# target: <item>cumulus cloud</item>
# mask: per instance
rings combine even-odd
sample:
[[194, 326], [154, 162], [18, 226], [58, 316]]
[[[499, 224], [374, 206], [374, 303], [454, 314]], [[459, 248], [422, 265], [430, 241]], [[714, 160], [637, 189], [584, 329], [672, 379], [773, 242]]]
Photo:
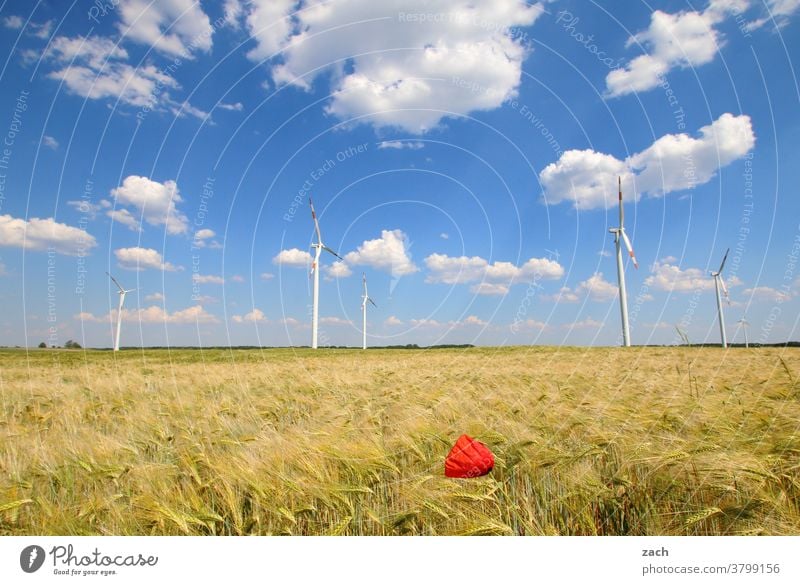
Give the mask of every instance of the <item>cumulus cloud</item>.
[[627, 46], [640, 45], [648, 52], [635, 58], [622, 68], [610, 72], [606, 77], [607, 90], [610, 96], [620, 96], [628, 93], [644, 91], [657, 87], [668, 72], [675, 67], [695, 67], [711, 62], [715, 57], [720, 40], [718, 33], [714, 27], [717, 22], [712, 14], [706, 12], [688, 11], [670, 14], [657, 10], [652, 13], [650, 25], [646, 30], [635, 35], [628, 41]]
[[[644, 280], [646, 285], [657, 290], [688, 293], [697, 290], [711, 290], [715, 288], [714, 282], [708, 273], [696, 268], [689, 268], [682, 270], [679, 266], [669, 263], [656, 262], [652, 268], [652, 274]], [[728, 287], [737, 286], [741, 284], [740, 278], [734, 277], [726, 281]]]
[[407, 235], [400, 229], [393, 230], [382, 230], [380, 238], [364, 241], [356, 250], [345, 255], [344, 260], [348, 265], [368, 266], [374, 269], [385, 271], [396, 277], [403, 276], [417, 272], [419, 268], [413, 263], [409, 251], [410, 246]]
[[[161, 306], [154, 305], [146, 308], [130, 309], [123, 309], [121, 315], [122, 321], [128, 322], [147, 323], [191, 324], [202, 323], [215, 323], [220, 322], [215, 316], [207, 312], [200, 304], [170, 313]], [[107, 316], [96, 316], [86, 312], [77, 314], [75, 318], [82, 321], [101, 322], [116, 322], [118, 310], [114, 309]]]
[[395, 316], [390, 316], [384, 321], [384, 325], [389, 326], [399, 326], [403, 325], [403, 321], [398, 318]]
[[267, 321], [267, 316], [260, 310], [255, 307], [252, 311], [244, 315], [236, 315], [232, 316], [232, 320], [237, 323], [250, 322], [254, 323], [265, 322]]
[[188, 229], [188, 218], [177, 209], [177, 205], [183, 201], [176, 183], [170, 180], [160, 183], [145, 177], [131, 175], [124, 179], [122, 185], [113, 189], [110, 194], [115, 197], [118, 205], [129, 205], [135, 207], [148, 224], [156, 226], [163, 225], [169, 235], [186, 233]]
[[312, 261], [312, 258], [309, 252], [300, 250], [296, 248], [293, 248], [288, 250], [281, 250], [272, 260], [273, 264], [284, 266], [297, 267], [306, 267], [310, 265]]
[[212, 275], [202, 275], [196, 272], [192, 274], [192, 281], [196, 283], [203, 284], [224, 284], [224, 278], [220, 276]]
[[323, 317], [319, 320], [321, 324], [335, 325], [336, 326], [349, 325], [353, 324], [348, 320], [342, 319], [338, 317]]
[[573, 289], [566, 287], [562, 287], [559, 292], [553, 295], [543, 295], [540, 297], [544, 300], [569, 303], [577, 302], [584, 298], [588, 298], [593, 301], [600, 302], [606, 302], [617, 298], [618, 286], [607, 281], [602, 272], [596, 272], [589, 278], [581, 282]]
[[470, 287], [470, 290], [473, 294], [489, 296], [503, 296], [507, 294], [509, 290], [509, 286], [503, 284], [484, 282], [480, 282]]
[[48, 135], [44, 135], [42, 142], [43, 146], [44, 146], [53, 150], [57, 150], [59, 146], [58, 141], [53, 137]]
[[183, 269], [168, 262], [165, 262], [159, 252], [153, 249], [138, 247], [116, 249], [114, 252], [120, 267], [129, 270], [141, 271], [147, 269], [152, 269], [166, 271], [174, 271]]
[[208, 228], [204, 228], [196, 231], [193, 237], [198, 240], [203, 240], [207, 239], [212, 238], [216, 235], [214, 231]]
[[63, 81], [68, 91], [79, 96], [91, 99], [112, 98], [136, 107], [155, 107], [159, 99], [169, 101], [169, 90], [179, 88], [178, 83], [174, 79], [151, 64], [143, 65], [134, 68], [125, 62], [128, 57], [127, 51], [109, 39], [101, 37], [72, 37], [58, 36], [50, 43], [44, 56], [46, 60], [55, 64], [57, 68], [49, 73], [48, 77]]
[[592, 318], [587, 318], [582, 320], [576, 321], [572, 323], [564, 324], [563, 327], [570, 330], [575, 329], [597, 329], [602, 327], [603, 323], [599, 321]]
[[192, 0], [161, 0], [154, 2], [147, 0], [121, 0], [117, 8], [120, 18], [118, 28], [125, 37], [150, 46], [169, 55], [190, 59], [194, 51], [209, 51], [212, 45], [212, 28], [208, 17], [203, 11], [199, 2]]
[[748, 23], [745, 27], [747, 31], [753, 31], [772, 21], [779, 28], [786, 26], [789, 22], [792, 15], [800, 9], [800, 0], [766, 0], [766, 14]]
[[522, 64], [531, 50], [510, 29], [531, 26], [544, 11], [540, 2], [532, 5], [523, 0], [497, 0], [477, 3], [470, 0], [353, 0], [332, 5], [320, 2], [302, 4], [289, 0], [256, 0], [248, 4], [247, 27], [258, 45], [247, 55], [254, 60], [272, 59], [279, 50], [281, 58], [272, 60], [271, 74], [275, 84], [292, 84], [307, 90], [319, 76], [331, 79], [332, 99], [327, 108], [328, 112], [346, 120], [360, 117], [376, 126], [393, 126], [415, 133], [422, 133], [438, 125], [442, 118], [500, 107], [505, 99], [516, 95], [520, 83]]
[[378, 143], [378, 149], [386, 149], [403, 150], [401, 149], [418, 150], [424, 148], [424, 143], [419, 141], [397, 140], [385, 141]]
[[761, 286], [757, 287], [746, 289], [742, 292], [743, 296], [751, 298], [758, 301], [777, 302], [783, 302], [789, 300], [792, 296], [791, 291], [784, 291], [766, 286]]
[[442, 254], [433, 254], [424, 259], [429, 272], [425, 282], [434, 283], [455, 284], [476, 283], [470, 288], [474, 294], [489, 295], [505, 295], [512, 284], [519, 282], [528, 282], [537, 280], [556, 280], [564, 275], [564, 268], [556, 261], [545, 258], [532, 258], [520, 266], [502, 261], [491, 263], [480, 257], [452, 257]]
[[57, 222], [52, 218], [42, 219], [38, 218], [24, 219], [5, 214], [0, 216], [0, 246], [16, 247], [28, 250], [47, 250], [51, 248], [57, 253], [74, 256], [85, 253], [97, 245], [95, 238], [81, 229]]
[[145, 296], [145, 300], [147, 301], [156, 302], [154, 301], [159, 301], [163, 302], [165, 300], [165, 296], [161, 293], [160, 292], [156, 292]]
[[9, 15], [11, 16], [4, 17], [2, 22], [4, 27], [17, 30], [22, 28], [24, 24], [24, 20], [20, 16], [14, 15]]
[[142, 227], [141, 220], [134, 216], [131, 212], [124, 208], [119, 208], [106, 211], [106, 215], [114, 221], [123, 225], [133, 231], [142, 232]]
[[352, 275], [352, 271], [346, 263], [342, 261], [335, 261], [332, 265], [324, 267], [325, 272], [329, 278], [344, 278], [348, 277]]
[[563, 153], [559, 160], [546, 166], [539, 177], [544, 189], [544, 198], [547, 204], [556, 204], [569, 200], [576, 209], [608, 208], [616, 205], [618, 175], [622, 177], [624, 190], [637, 200], [644, 194], [655, 197], [678, 191], [692, 189], [711, 180], [721, 168], [746, 155], [755, 146], [755, 137], [749, 116], [725, 113], [709, 125], [701, 127], [698, 138], [684, 134], [669, 134], [661, 137], [648, 147], [622, 161], [610, 155], [590, 150], [570, 150]]

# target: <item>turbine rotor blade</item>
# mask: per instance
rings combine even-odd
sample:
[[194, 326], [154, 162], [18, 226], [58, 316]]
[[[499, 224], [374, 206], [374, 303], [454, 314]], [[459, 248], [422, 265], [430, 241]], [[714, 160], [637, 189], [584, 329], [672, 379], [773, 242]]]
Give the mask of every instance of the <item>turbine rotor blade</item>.
[[371, 298], [367, 297], [367, 299], [373, 306], [377, 308], [377, 306], [373, 300]]
[[729, 305], [731, 303], [728, 290], [724, 280], [720, 274], [718, 277], [725, 297]]
[[117, 280], [108, 272], [106, 272], [106, 273], [119, 289], [121, 291], [125, 290], [123, 288]]
[[330, 248], [326, 246], [322, 246], [322, 249], [326, 251], [343, 261], [343, 258]]
[[721, 274], [722, 272], [728, 256], [730, 250], [729, 247], [724, 256], [718, 272], [718, 274]]
[[636, 269], [638, 269], [638, 262], [635, 256], [635, 254], [630, 241], [625, 231], [621, 229], [621, 234], [629, 254], [633, 262]]
[[317, 243], [321, 245], [322, 243], [320, 229], [318, 220], [315, 211], [311, 197], [309, 195], [309, 201], [311, 210], [312, 218], [314, 222], [315, 226], [315, 230], [317, 235]]

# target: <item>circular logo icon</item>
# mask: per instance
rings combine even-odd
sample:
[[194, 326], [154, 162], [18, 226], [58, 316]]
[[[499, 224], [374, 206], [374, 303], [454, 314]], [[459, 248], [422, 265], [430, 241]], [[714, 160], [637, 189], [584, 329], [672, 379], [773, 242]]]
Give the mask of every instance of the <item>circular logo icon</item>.
[[23, 571], [27, 573], [33, 573], [40, 569], [45, 560], [45, 551], [41, 546], [35, 545], [30, 545], [23, 549], [20, 555], [20, 565]]

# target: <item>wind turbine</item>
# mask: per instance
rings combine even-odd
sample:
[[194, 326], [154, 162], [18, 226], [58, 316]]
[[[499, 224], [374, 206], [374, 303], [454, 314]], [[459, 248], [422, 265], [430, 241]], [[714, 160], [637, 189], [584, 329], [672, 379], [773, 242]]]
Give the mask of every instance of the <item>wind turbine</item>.
[[610, 233], [614, 234], [615, 239], [620, 305], [622, 325], [623, 341], [623, 345], [628, 348], [631, 344], [628, 317], [627, 300], [622, 251], [622, 246], [623, 242], [627, 249], [636, 269], [638, 269], [638, 263], [633, 250], [630, 240], [627, 235], [624, 228], [624, 211], [621, 186], [621, 177], [618, 178], [619, 222], [619, 228], [609, 228]]
[[723, 278], [722, 277], [722, 272], [729, 253], [729, 248], [725, 254], [717, 272], [710, 272], [711, 276], [714, 278], [718, 311], [718, 317], [721, 337], [722, 347], [727, 349], [727, 340], [724, 319], [722, 302], [720, 292], [721, 288], [729, 304], [730, 302], [728, 291]]
[[121, 313], [123, 307], [125, 296], [127, 293], [135, 291], [136, 289], [125, 290], [120, 284], [110, 273], [106, 272], [106, 273], [118, 288], [119, 300], [117, 320], [116, 331], [114, 346], [114, 351], [119, 351], [122, 316]]
[[367, 302], [371, 303], [374, 307], [378, 307], [368, 295], [366, 278], [365, 273], [362, 273], [363, 289], [361, 309], [362, 307], [362, 349], [366, 350], [367, 346], [366, 319], [367, 321]]
[[747, 333], [747, 329], [750, 325], [748, 321], [744, 318], [743, 318], [738, 321], [738, 322], [743, 330], [744, 331], [745, 345], [746, 348], [749, 348], [749, 345]]
[[314, 222], [317, 239], [317, 242], [310, 246], [315, 249], [315, 254], [311, 270], [314, 279], [313, 286], [312, 326], [312, 349], [317, 349], [318, 345], [318, 312], [319, 290], [319, 261], [323, 249], [341, 260], [343, 260], [338, 254], [328, 247], [323, 244], [321, 236], [319, 224], [315, 211], [311, 197], [309, 197], [312, 218]]

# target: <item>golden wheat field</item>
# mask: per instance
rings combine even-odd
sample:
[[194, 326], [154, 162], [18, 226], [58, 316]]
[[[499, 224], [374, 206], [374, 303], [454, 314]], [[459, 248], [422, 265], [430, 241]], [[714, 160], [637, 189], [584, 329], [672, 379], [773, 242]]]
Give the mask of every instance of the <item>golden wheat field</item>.
[[[619, 535], [800, 534], [800, 351], [788, 349], [613, 348], [476, 348], [444, 350], [163, 350], [127, 351], [5, 350], [0, 352], [2, 407], [0, 422], [0, 530], [3, 534], [224, 535], [262, 534], [429, 535]], [[488, 476], [467, 480], [446, 479], [442, 462], [456, 438], [465, 432], [486, 443], [496, 455], [496, 466]]]

